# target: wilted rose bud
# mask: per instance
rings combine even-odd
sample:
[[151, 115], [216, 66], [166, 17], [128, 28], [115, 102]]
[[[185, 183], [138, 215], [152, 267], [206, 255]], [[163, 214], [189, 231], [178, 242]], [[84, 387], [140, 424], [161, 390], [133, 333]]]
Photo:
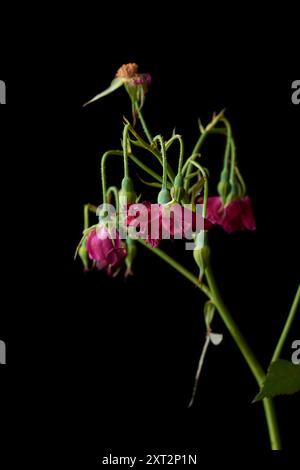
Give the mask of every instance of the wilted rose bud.
[[195, 260], [200, 270], [199, 277], [200, 282], [201, 282], [206, 269], [209, 263], [210, 257], [210, 249], [208, 245], [207, 238], [207, 231], [203, 230], [202, 230], [196, 235], [195, 242], [195, 246], [193, 254]]

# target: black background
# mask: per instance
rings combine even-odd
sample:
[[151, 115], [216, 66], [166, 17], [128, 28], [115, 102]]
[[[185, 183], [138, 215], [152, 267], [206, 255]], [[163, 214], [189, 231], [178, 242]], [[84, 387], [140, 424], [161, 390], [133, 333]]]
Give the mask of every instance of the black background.
[[[1, 322], [1, 338], [7, 342], [7, 363], [3, 377], [8, 440], [17, 434], [25, 444], [30, 427], [35, 428], [31, 446], [48, 447], [43, 455], [50, 459], [60, 447], [67, 459], [81, 457], [86, 466], [94, 464], [105, 454], [184, 453], [195, 450], [201, 455], [221, 450], [265, 450], [268, 444], [261, 404], [250, 404], [258, 389], [235, 345], [219, 320], [215, 320], [215, 330], [225, 334], [220, 348], [210, 348], [194, 407], [187, 409], [198, 359], [204, 339], [203, 296], [162, 262], [140, 248], [135, 266], [135, 276], [126, 283], [120, 278], [111, 280], [102, 273], [83, 274], [79, 262], [73, 262], [73, 254], [82, 231], [82, 209], [84, 202], [100, 203], [101, 190], [99, 165], [102, 152], [119, 146], [123, 115], [130, 117], [129, 99], [122, 90], [85, 109], [81, 104], [107, 86], [121, 63], [138, 62], [141, 72], [149, 72], [154, 80], [145, 103], [144, 114], [153, 132], [169, 137], [174, 127], [184, 136], [187, 151], [191, 151], [197, 136], [197, 117], [207, 122], [214, 111], [226, 108], [236, 136], [239, 164], [253, 202], [257, 223], [257, 232], [229, 235], [217, 230], [211, 234], [212, 260], [217, 280], [225, 300], [264, 367], [268, 364], [299, 281], [298, 167], [299, 151], [299, 108], [291, 103], [291, 83], [297, 76], [279, 41], [260, 30], [260, 38], [250, 29], [242, 36], [242, 24], [236, 25], [232, 39], [214, 25], [206, 35], [201, 28], [206, 19], [192, 21], [192, 12], [169, 28], [159, 15], [145, 27], [145, 15], [123, 22], [120, 11], [116, 23], [102, 14], [98, 21], [92, 8], [75, 21], [58, 16], [56, 22], [38, 26], [35, 34], [13, 44], [1, 78], [7, 82], [7, 106], [1, 108], [2, 143], [5, 151], [2, 193], [4, 226], [3, 261], [5, 276], [3, 297], [6, 302]], [[293, 449], [298, 441], [299, 396], [275, 399], [286, 448]], [[217, 137], [208, 142], [203, 153], [215, 184], [220, 170], [223, 146], [222, 138]], [[171, 243], [165, 248], [193, 268], [191, 256], [184, 254], [181, 243]], [[290, 334], [283, 353], [285, 359], [291, 358], [291, 342], [299, 337], [299, 321]], [[122, 176], [117, 158], [110, 168], [110, 176], [117, 184]], [[24, 445], [24, 453], [36, 452], [30, 446]]]

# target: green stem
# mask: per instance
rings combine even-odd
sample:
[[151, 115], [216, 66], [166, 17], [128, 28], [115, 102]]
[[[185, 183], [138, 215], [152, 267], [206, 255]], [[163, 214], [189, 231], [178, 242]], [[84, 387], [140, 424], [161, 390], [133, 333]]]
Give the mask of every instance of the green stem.
[[240, 184], [241, 190], [241, 195], [244, 197], [246, 195], [247, 191], [245, 182], [237, 166], [235, 168], [235, 172], [237, 177]]
[[128, 134], [129, 126], [127, 123], [124, 127], [123, 134], [123, 149], [124, 167], [124, 177], [127, 178], [129, 177], [128, 160]]
[[160, 144], [161, 150], [162, 159], [163, 165], [163, 172], [162, 185], [162, 189], [166, 190], [167, 188], [167, 159], [165, 145], [164, 140], [161, 135], [159, 135], [154, 138], [154, 141], [158, 140]]
[[95, 215], [97, 212], [97, 207], [89, 203], [84, 205], [84, 231], [88, 229], [89, 227], [89, 212], [93, 212]]
[[224, 163], [223, 169], [228, 169], [229, 158], [231, 147], [232, 133], [231, 126], [229, 122], [225, 117], [223, 120], [224, 124], [225, 122], [227, 137], [226, 146], [225, 150]]
[[84, 230], [86, 230], [89, 226], [89, 204], [85, 204], [84, 207]]
[[[106, 176], [106, 161], [108, 157], [112, 155], [116, 155], [116, 151], [112, 150], [111, 150], [104, 153], [101, 159], [101, 173], [102, 193], [102, 197], [103, 203], [106, 203], [107, 201], [107, 195]], [[120, 152], [122, 156], [123, 156], [123, 152]]]
[[142, 126], [144, 132], [150, 144], [154, 143], [150, 132], [147, 126], [143, 116], [142, 112], [138, 106], [137, 104], [136, 107], [136, 108], [138, 116]]
[[195, 176], [199, 175], [199, 173], [197, 169], [196, 171], [195, 171], [188, 176], [189, 177], [184, 177], [185, 180], [190, 180], [194, 178]]
[[235, 181], [235, 177], [236, 159], [236, 146], [233, 138], [232, 136], [231, 143], [231, 159], [230, 178], [230, 184], [233, 185]]
[[[201, 134], [192, 152], [192, 156], [194, 154], [198, 154], [200, 149], [201, 148], [209, 133], [213, 131], [213, 130], [217, 124], [223, 117], [224, 111], [221, 111], [218, 115], [214, 117], [210, 124], [207, 125], [206, 128], [201, 130]], [[186, 174], [188, 177], [191, 171], [191, 166], [189, 165], [187, 169], [187, 172]]]
[[[191, 155], [199, 154], [199, 151], [206, 139], [208, 135], [208, 131], [206, 131], [202, 134], [201, 134], [193, 150]], [[187, 176], [189, 173], [189, 169], [187, 169]]]
[[[260, 388], [265, 380], [265, 375], [264, 371], [251, 350], [246, 341], [222, 300], [218, 289], [210, 265], [205, 272], [209, 287], [212, 293], [214, 303], [224, 323], [238, 347], [250, 369]], [[275, 411], [272, 399], [265, 398], [263, 401], [265, 416], [269, 434], [270, 444], [272, 450], [281, 450], [281, 443], [279, 430]]]
[[198, 168], [202, 175], [204, 182], [204, 195], [203, 199], [202, 216], [205, 220], [206, 214], [207, 205], [208, 195], [208, 180], [206, 172], [202, 166], [198, 163], [193, 161], [191, 161], [191, 164]]
[[289, 332], [296, 314], [299, 305], [300, 299], [300, 284], [299, 284], [293, 303], [290, 310], [289, 314], [282, 332], [276, 347], [272, 358], [271, 363], [279, 359], [281, 352]]
[[281, 450], [282, 448], [280, 433], [279, 429], [273, 400], [268, 398], [263, 399], [263, 403], [266, 421], [268, 429], [271, 450]]
[[[199, 153], [197, 154], [192, 154], [186, 161], [183, 166], [182, 171], [183, 176], [187, 171], [191, 162], [196, 160], [197, 158], [201, 156], [201, 154]], [[190, 179], [191, 175], [191, 170], [190, 170], [188, 175], [185, 176], [185, 179]]]
[[[125, 123], [129, 124], [129, 129], [132, 134], [136, 139], [136, 141], [132, 141], [133, 144], [142, 148], [143, 148], [151, 153], [157, 158], [161, 165], [163, 165], [162, 155], [158, 152], [153, 144], [154, 140], [153, 138], [152, 142], [151, 146], [141, 138], [134, 128], [130, 125], [129, 121], [125, 118], [124, 119]], [[168, 163], [167, 169], [168, 167], [168, 176], [171, 182], [172, 183], [173, 183], [175, 176], [175, 175], [170, 165]]]
[[168, 150], [175, 140], [179, 140], [180, 150], [178, 165], [178, 170], [177, 172], [179, 175], [182, 174], [183, 163], [184, 155], [184, 144], [182, 136], [178, 134], [176, 134], [171, 137], [171, 138], [165, 145]]
[[133, 162], [147, 173], [152, 176], [160, 183], [162, 183], [162, 179], [160, 175], [159, 174], [155, 172], [150, 168], [138, 159], [138, 158], [131, 154], [129, 154], [129, 157]]
[[[107, 200], [106, 179], [106, 162], [108, 157], [113, 156], [123, 156], [123, 151], [117, 150], [110, 150], [103, 154], [101, 161], [101, 176], [102, 186], [103, 200], [104, 204]], [[160, 175], [159, 175], [146, 165], [140, 161], [137, 157], [131, 154], [128, 154], [129, 160], [130, 158], [133, 162], [147, 173], [157, 180], [157, 181], [161, 183], [162, 179]]]
[[211, 292], [205, 284], [199, 282], [199, 279], [195, 276], [188, 270], [175, 260], [159, 248], [154, 248], [148, 243], [144, 239], [139, 238], [138, 240], [143, 246], [147, 248], [171, 266], [183, 276], [187, 279], [206, 294], [209, 299], [212, 299]]
[[[166, 262], [206, 294], [209, 299], [214, 303], [224, 323], [243, 356], [258, 384], [260, 388], [265, 378], [265, 373], [246, 341], [222, 300], [214, 278], [210, 266], [205, 271], [209, 287], [200, 282], [193, 274], [164, 252], [157, 248], [153, 248], [143, 240], [138, 241]], [[263, 403], [270, 441], [271, 449], [276, 450], [281, 449], [280, 435], [273, 403], [271, 399], [264, 399]]]
[[239, 348], [244, 358], [256, 380], [259, 386], [262, 385], [265, 378], [265, 374], [263, 370], [246, 341], [225, 305], [222, 300], [218, 289], [210, 266], [208, 266], [205, 272], [206, 278], [213, 297], [213, 301], [222, 319], [230, 334]]
[[178, 174], [181, 174], [182, 172], [183, 163], [184, 153], [184, 143], [182, 137], [180, 135], [176, 135], [177, 139], [179, 140], [180, 146], [180, 152], [178, 166]]
[[[209, 132], [206, 129], [203, 134], [201, 134], [193, 150], [191, 155], [188, 160], [185, 164], [184, 169], [186, 168], [186, 177], [188, 177], [192, 171], [192, 165], [193, 159], [197, 157], [199, 155], [199, 151], [207, 137]], [[188, 180], [186, 180], [185, 183], [185, 190], [189, 189], [188, 188]]]
[[110, 204], [110, 199], [111, 195], [113, 195], [115, 200], [116, 213], [118, 214], [119, 212], [119, 198], [118, 189], [116, 186], [112, 186], [107, 189], [107, 199]]

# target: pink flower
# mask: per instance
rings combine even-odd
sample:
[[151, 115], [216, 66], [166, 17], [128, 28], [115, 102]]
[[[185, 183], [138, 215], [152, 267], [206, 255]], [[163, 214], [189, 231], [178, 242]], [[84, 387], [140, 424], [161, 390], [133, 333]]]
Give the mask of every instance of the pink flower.
[[252, 208], [251, 199], [247, 196], [233, 201], [226, 206], [224, 206], [220, 197], [208, 197], [206, 218], [213, 224], [219, 225], [228, 233], [232, 233], [238, 231], [248, 230], [252, 231], [256, 229], [256, 224]]
[[[128, 209], [126, 220], [127, 225], [135, 228], [137, 233], [140, 238], [144, 239], [153, 247], [157, 247], [160, 241], [160, 215], [158, 211], [151, 210], [152, 203], [146, 201], [141, 204], [129, 204]], [[151, 227], [158, 227], [157, 237], [153, 235], [153, 231], [151, 234]]]
[[112, 275], [121, 265], [126, 256], [126, 250], [123, 245], [118, 233], [116, 233], [116, 237], [112, 239], [107, 229], [103, 226], [89, 232], [86, 245], [87, 251], [90, 259], [94, 260], [98, 269], [105, 269], [108, 275]]
[[[147, 201], [141, 204], [131, 204], [128, 208], [128, 213], [126, 223], [132, 227], [134, 227], [139, 237], [144, 239], [153, 247], [157, 247], [162, 239], [178, 239], [185, 238], [190, 239], [192, 234], [196, 227], [196, 214], [177, 203], [169, 205], [153, 204]], [[199, 229], [203, 228], [202, 225]]]

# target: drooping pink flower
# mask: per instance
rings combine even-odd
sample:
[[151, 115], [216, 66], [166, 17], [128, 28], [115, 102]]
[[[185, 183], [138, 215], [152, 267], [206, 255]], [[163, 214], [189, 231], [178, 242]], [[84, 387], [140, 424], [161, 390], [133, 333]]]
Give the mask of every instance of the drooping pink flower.
[[232, 233], [238, 231], [248, 230], [252, 231], [256, 229], [256, 225], [251, 202], [249, 195], [231, 202], [227, 206], [223, 204], [221, 197], [208, 197], [206, 217], [212, 224], [220, 225], [228, 233]]
[[87, 239], [86, 246], [89, 257], [96, 262], [97, 269], [105, 269], [108, 275], [112, 275], [120, 267], [126, 256], [126, 250], [123, 245], [118, 233], [116, 231], [116, 236], [112, 238], [108, 230], [103, 226], [89, 232]]
[[[196, 228], [197, 217], [195, 213], [177, 203], [169, 205], [153, 204], [147, 201], [140, 204], [131, 204], [128, 209], [128, 213], [126, 223], [135, 228], [139, 237], [144, 239], [153, 247], [157, 247], [162, 239], [180, 239], [185, 238], [190, 239], [193, 232]], [[200, 225], [198, 229], [204, 228]], [[201, 221], [197, 221], [201, 224]]]
[[[152, 204], [146, 201], [140, 204], [129, 204], [127, 211], [126, 224], [129, 226], [134, 227], [139, 237], [143, 239], [153, 247], [157, 247], [160, 241], [160, 216], [158, 210], [151, 212], [151, 208]], [[153, 235], [153, 230], [151, 234], [151, 227], [158, 227], [157, 237]]]

